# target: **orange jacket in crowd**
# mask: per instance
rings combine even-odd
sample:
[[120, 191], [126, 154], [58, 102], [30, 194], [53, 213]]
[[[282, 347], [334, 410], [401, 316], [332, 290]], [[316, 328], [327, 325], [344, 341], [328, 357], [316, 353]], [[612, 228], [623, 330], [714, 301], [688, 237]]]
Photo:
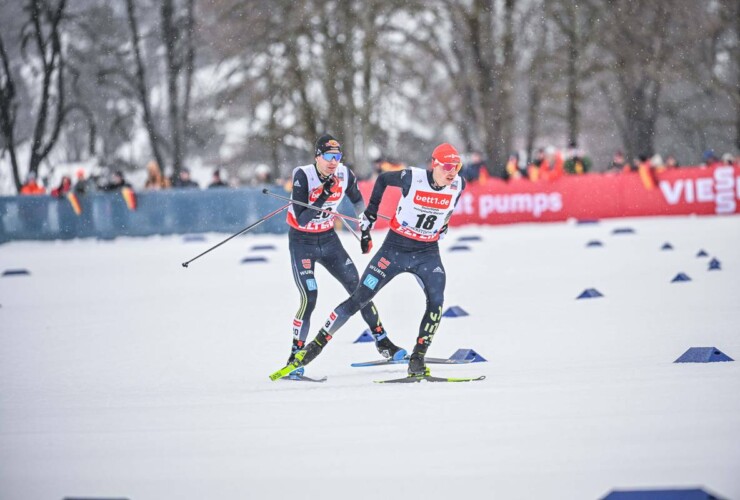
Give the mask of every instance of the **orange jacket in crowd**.
[[564, 174], [564, 161], [562, 156], [559, 152], [555, 154], [554, 160], [551, 165], [550, 158], [543, 159], [539, 166], [533, 163], [528, 166], [527, 172], [529, 180], [534, 181], [542, 180], [545, 181], [553, 181], [561, 178]]
[[45, 189], [37, 183], [35, 179], [32, 179], [22, 186], [20, 193], [22, 195], [42, 195], [46, 193]]

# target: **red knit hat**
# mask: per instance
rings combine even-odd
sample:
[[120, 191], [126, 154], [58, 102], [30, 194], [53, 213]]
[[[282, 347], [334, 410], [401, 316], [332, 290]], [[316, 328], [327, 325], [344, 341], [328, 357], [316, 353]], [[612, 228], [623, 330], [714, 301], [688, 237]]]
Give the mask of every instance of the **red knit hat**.
[[461, 162], [460, 156], [457, 150], [453, 146], [448, 143], [442, 143], [435, 148], [432, 154], [432, 158], [442, 163], [452, 164], [456, 164]]

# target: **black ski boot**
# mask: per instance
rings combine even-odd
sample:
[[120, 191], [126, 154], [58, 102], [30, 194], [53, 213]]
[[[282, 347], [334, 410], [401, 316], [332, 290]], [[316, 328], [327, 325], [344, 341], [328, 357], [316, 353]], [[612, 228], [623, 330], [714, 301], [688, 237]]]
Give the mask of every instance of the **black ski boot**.
[[422, 376], [430, 374], [430, 370], [426, 367], [424, 358], [424, 354], [417, 352], [413, 352], [409, 358], [408, 371], [408, 376]]
[[373, 337], [375, 341], [376, 348], [383, 357], [390, 360], [400, 360], [406, 357], [407, 353], [406, 350], [395, 345], [388, 337], [383, 327], [379, 327], [377, 332], [373, 332]]
[[322, 329], [320, 331], [314, 339], [306, 345], [304, 349], [295, 354], [295, 359], [299, 364], [302, 367], [308, 364], [318, 356], [332, 337], [329, 333]]

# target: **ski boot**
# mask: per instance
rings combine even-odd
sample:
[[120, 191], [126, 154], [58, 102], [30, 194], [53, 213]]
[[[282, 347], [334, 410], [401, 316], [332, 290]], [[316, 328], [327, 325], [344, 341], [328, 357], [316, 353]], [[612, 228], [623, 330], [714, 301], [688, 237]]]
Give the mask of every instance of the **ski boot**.
[[294, 357], [294, 363], [297, 362], [299, 367], [301, 368], [308, 364], [319, 355], [328, 342], [333, 337], [323, 329], [322, 328], [314, 339], [306, 345], [304, 349], [296, 353]]
[[388, 337], [383, 327], [379, 327], [380, 332], [373, 332], [376, 348], [383, 357], [390, 360], [400, 360], [405, 358], [407, 354], [406, 350], [395, 345]]
[[[304, 341], [303, 341], [294, 338], [293, 343], [291, 350], [291, 353], [286, 364], [287, 365], [291, 364], [295, 359], [296, 353], [300, 351], [304, 346]], [[297, 368], [287, 376], [290, 378], [296, 380], [301, 378], [304, 374], [305, 369], [302, 365], [301, 367]]]
[[430, 369], [425, 365], [424, 354], [418, 352], [414, 352], [410, 355], [407, 373], [410, 377], [425, 376], [430, 375]]

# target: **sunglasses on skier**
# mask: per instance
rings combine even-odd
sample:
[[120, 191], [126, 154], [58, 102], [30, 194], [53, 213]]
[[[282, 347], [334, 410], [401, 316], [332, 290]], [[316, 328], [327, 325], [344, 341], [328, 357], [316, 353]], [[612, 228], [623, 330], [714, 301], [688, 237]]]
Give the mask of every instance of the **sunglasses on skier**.
[[434, 162], [435, 166], [441, 166], [441, 167], [444, 171], [449, 172], [453, 171], [459, 172], [462, 167], [462, 163], [461, 162], [453, 163], [444, 163], [434, 158]]
[[337, 162], [342, 160], [343, 154], [341, 153], [324, 153], [320, 156], [326, 161], [333, 161], [333, 160], [337, 161]]

